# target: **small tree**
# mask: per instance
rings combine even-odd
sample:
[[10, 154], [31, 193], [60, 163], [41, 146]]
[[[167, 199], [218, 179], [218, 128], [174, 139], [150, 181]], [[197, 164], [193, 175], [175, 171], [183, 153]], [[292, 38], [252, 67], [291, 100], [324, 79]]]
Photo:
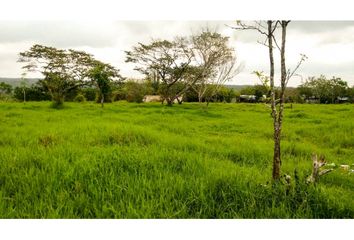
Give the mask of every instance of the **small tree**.
[[[295, 73], [302, 63], [307, 57], [301, 54], [301, 58], [297, 65], [293, 71], [287, 70], [286, 65], [286, 54], [285, 56], [287, 27], [290, 22], [285, 20], [279, 21], [268, 20], [266, 23], [262, 22], [256, 22], [250, 25], [245, 24], [240, 21], [237, 21], [238, 27], [233, 28], [240, 30], [255, 30], [267, 37], [266, 38], [264, 44], [268, 48], [270, 72], [269, 76], [264, 75], [263, 72], [255, 72], [263, 84], [269, 88], [270, 92], [271, 114], [273, 121], [273, 130], [274, 134], [273, 136], [274, 144], [273, 165], [272, 176], [273, 180], [279, 180], [281, 175], [280, 173], [281, 165], [281, 136], [285, 98], [285, 91], [289, 80]], [[274, 82], [275, 69], [274, 58], [274, 53], [273, 51], [275, 47], [280, 51], [280, 65], [281, 69], [280, 80], [280, 95], [278, 100], [276, 97], [276, 88]], [[281, 32], [280, 36], [281, 46], [278, 45], [278, 41], [276, 35], [276, 31], [280, 28]]]
[[22, 73], [21, 76], [20, 88], [22, 89], [23, 95], [23, 101], [25, 105], [26, 99], [26, 90], [28, 87], [28, 80], [24, 77], [26, 77], [26, 73]]
[[200, 104], [204, 98], [207, 103], [207, 106], [214, 95], [219, 91], [221, 86], [226, 82], [232, 79], [238, 72], [238, 68], [236, 68], [236, 57], [234, 53], [234, 49], [229, 46], [229, 37], [225, 37], [216, 32], [212, 32], [207, 29], [200, 34], [191, 37], [193, 46], [194, 60], [196, 66], [193, 77], [196, 78], [196, 82], [192, 87], [197, 93]]
[[101, 106], [103, 109], [104, 105], [105, 97], [106, 99], [111, 91], [111, 83], [115, 78], [122, 79], [122, 78], [119, 74], [119, 70], [115, 69], [112, 65], [101, 63], [103, 62], [95, 61], [93, 69], [89, 70], [88, 75], [89, 77], [97, 88], [99, 94], [98, 95], [100, 98]]
[[12, 91], [13, 90], [11, 85], [4, 82], [0, 82], [0, 100], [6, 100], [10, 99]]

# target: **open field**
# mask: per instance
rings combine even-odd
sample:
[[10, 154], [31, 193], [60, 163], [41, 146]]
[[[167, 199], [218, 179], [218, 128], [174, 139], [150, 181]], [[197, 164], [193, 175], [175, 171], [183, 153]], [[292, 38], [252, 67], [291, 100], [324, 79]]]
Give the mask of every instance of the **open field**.
[[[316, 187], [303, 184], [311, 171], [311, 156], [313, 152], [324, 155], [329, 163], [354, 165], [354, 105], [293, 105], [292, 109], [286, 106], [282, 144], [283, 172], [292, 175], [292, 187], [266, 185], [271, 178], [272, 148], [272, 123], [268, 108], [261, 104], [211, 104], [207, 112], [197, 104], [188, 103], [167, 108], [158, 103], [138, 104], [119, 102], [105, 105], [104, 109], [93, 103], [67, 103], [64, 109], [58, 110], [49, 108], [50, 102], [31, 102], [27, 103], [0, 103], [0, 218], [354, 218], [354, 175], [337, 168], [330, 174], [324, 176]], [[299, 180], [293, 177], [296, 168]]]

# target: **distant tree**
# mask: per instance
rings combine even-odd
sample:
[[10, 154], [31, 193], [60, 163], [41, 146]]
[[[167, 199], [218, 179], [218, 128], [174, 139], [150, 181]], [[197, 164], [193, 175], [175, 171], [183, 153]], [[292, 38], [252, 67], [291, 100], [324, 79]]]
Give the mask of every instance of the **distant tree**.
[[115, 79], [122, 80], [122, 78], [119, 73], [119, 70], [115, 69], [113, 66], [97, 61], [96, 60], [93, 64], [93, 68], [88, 71], [88, 77], [92, 80], [93, 84], [97, 87], [98, 93], [98, 95], [100, 99], [101, 106], [103, 109], [104, 105], [105, 98], [107, 99], [108, 96], [111, 92], [111, 82]]
[[207, 103], [207, 105], [220, 88], [225, 82], [230, 80], [238, 73], [238, 69], [236, 66], [236, 58], [234, 49], [229, 46], [229, 37], [222, 36], [221, 34], [206, 29], [199, 34], [191, 37], [192, 46], [195, 66], [192, 77], [196, 79], [195, 84], [192, 85], [193, 89], [197, 92], [200, 104], [204, 98]]
[[128, 80], [130, 81], [125, 82], [124, 86], [125, 98], [128, 102], [134, 102], [139, 103], [143, 102], [144, 97], [147, 93], [147, 92], [152, 90], [148, 87], [145, 83], [132, 80]]
[[300, 94], [298, 89], [293, 87], [288, 87], [285, 91], [284, 96], [285, 94], [285, 102], [292, 103], [296, 103], [294, 102], [301, 103], [302, 103], [302, 98], [301, 100]]
[[349, 98], [351, 103], [354, 103], [354, 86], [350, 87], [352, 88], [348, 88], [348, 96]]
[[20, 86], [23, 92], [23, 101], [25, 104], [26, 100], [26, 90], [28, 86], [28, 80], [24, 77], [26, 77], [26, 73], [22, 73], [21, 75], [21, 79]]
[[94, 87], [90, 86], [86, 86], [82, 88], [81, 87], [80, 91], [85, 97], [87, 101], [95, 101], [96, 95], [97, 90]]
[[248, 86], [246, 87], [245, 87], [240, 90], [240, 94], [243, 95], [254, 95], [255, 93], [255, 88], [252, 86]]
[[[224, 86], [217, 86], [218, 90], [215, 93], [215, 98], [214, 96], [216, 102], [222, 102], [231, 103], [232, 101], [232, 99], [236, 98], [236, 93], [234, 89], [228, 88]], [[210, 88], [212, 88], [211, 86]]]
[[25, 90], [26, 96], [26, 101], [42, 101], [49, 100], [52, 98], [51, 97], [48, 92], [48, 91], [42, 83], [44, 81], [39, 81], [35, 83], [28, 87], [22, 87], [20, 86], [15, 88], [14, 91], [14, 98], [20, 101], [23, 101], [23, 90]]
[[[148, 76], [153, 72], [157, 75], [160, 82], [159, 86], [159, 90], [162, 96], [168, 105], [172, 105], [174, 100], [183, 94], [190, 86], [190, 84], [185, 77], [190, 69], [190, 65], [193, 57], [188, 40], [184, 38], [176, 38], [172, 41], [162, 40], [154, 40], [148, 45], [140, 43], [134, 47], [132, 51], [126, 51], [127, 57], [126, 62], [137, 63], [136, 70]], [[177, 82], [183, 85], [182, 89], [174, 87]]]
[[4, 82], [0, 82], [0, 93], [3, 94], [11, 94], [12, 92], [12, 87], [11, 85]]
[[11, 99], [12, 87], [11, 85], [4, 82], [0, 82], [0, 100], [6, 100]]
[[49, 47], [36, 44], [34, 45], [27, 51], [20, 53], [19, 61], [27, 64], [22, 68], [28, 71], [34, 71], [42, 73], [44, 76], [43, 82], [51, 95], [54, 106], [59, 106], [63, 104], [66, 95], [70, 90], [75, 89], [88, 83], [84, 81], [87, 77], [88, 70], [92, 67], [93, 57], [89, 54], [82, 51], [78, 51], [70, 49], [66, 50], [58, 49], [53, 47]]
[[327, 79], [324, 75], [317, 77], [310, 77], [302, 84], [298, 87], [301, 94], [305, 96], [305, 98], [314, 97], [319, 99], [320, 103], [335, 103], [338, 97], [347, 97], [349, 88], [347, 82], [343, 81], [341, 78], [333, 77], [331, 79]]

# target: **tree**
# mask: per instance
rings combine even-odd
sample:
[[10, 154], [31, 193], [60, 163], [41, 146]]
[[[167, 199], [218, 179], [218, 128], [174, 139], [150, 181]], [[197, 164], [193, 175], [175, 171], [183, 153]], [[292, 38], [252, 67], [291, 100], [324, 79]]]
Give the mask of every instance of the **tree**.
[[12, 90], [12, 86], [11, 85], [4, 82], [0, 82], [0, 93], [3, 94], [11, 94]]
[[51, 95], [54, 106], [60, 106], [64, 103], [65, 96], [70, 90], [75, 89], [88, 83], [84, 81], [87, 77], [87, 71], [92, 68], [93, 58], [91, 55], [82, 51], [71, 50], [73, 49], [66, 50], [58, 49], [53, 47], [49, 47], [36, 44], [34, 45], [27, 51], [20, 53], [19, 61], [27, 64], [22, 68], [29, 72], [39, 72], [43, 74], [44, 78], [43, 82]]
[[111, 92], [111, 83], [114, 79], [118, 79], [117, 78], [121, 80], [122, 78], [119, 74], [119, 70], [115, 69], [113, 66], [97, 61], [95, 61], [93, 65], [95, 66], [91, 69], [90, 69], [88, 73], [88, 77], [92, 80], [93, 83], [97, 88], [99, 94], [98, 95], [100, 99], [102, 109], [104, 106], [104, 102], [105, 100]]
[[14, 98], [19, 99], [17, 100], [23, 101], [23, 94], [24, 90], [26, 94], [26, 101], [41, 101], [45, 100], [46, 101], [51, 99], [51, 97], [48, 93], [48, 91], [44, 85], [43, 84], [43, 80], [41, 80], [37, 82], [28, 87], [16, 87], [14, 90]]
[[0, 100], [7, 100], [11, 98], [12, 88], [12, 86], [11, 85], [4, 82], [0, 82]]
[[[126, 51], [127, 57], [126, 62], [136, 63], [138, 66], [134, 69], [148, 76], [148, 75], [155, 72], [161, 82], [159, 88], [162, 98], [166, 101], [169, 106], [171, 106], [174, 100], [183, 94], [190, 86], [190, 84], [185, 77], [190, 70], [190, 66], [193, 56], [187, 39], [183, 38], [176, 38], [172, 41], [162, 40], [154, 40], [148, 45], [140, 43], [136, 46], [134, 46], [132, 51]], [[183, 83], [183, 88], [176, 88], [175, 83]]]
[[349, 88], [347, 83], [340, 78], [336, 77], [332, 77], [331, 79], [327, 79], [323, 74], [318, 77], [309, 77], [304, 83], [299, 86], [300, 94], [304, 95], [306, 99], [307, 98], [314, 97], [318, 99], [320, 103], [335, 103], [338, 97], [346, 97], [349, 93]]
[[25, 104], [26, 100], [26, 90], [28, 86], [28, 82], [26, 78], [25, 79], [26, 73], [22, 73], [21, 75], [21, 79], [20, 86], [22, 90], [23, 94], [23, 101]]
[[[263, 72], [255, 72], [255, 73], [263, 84], [268, 87], [270, 91], [271, 113], [273, 120], [273, 137], [274, 143], [272, 176], [273, 180], [279, 180], [281, 175], [280, 173], [281, 165], [281, 136], [283, 119], [283, 115], [285, 99], [285, 91], [289, 80], [295, 73], [302, 63], [307, 57], [301, 54], [301, 58], [297, 65], [293, 71], [287, 70], [286, 65], [286, 57], [285, 53], [286, 47], [286, 39], [287, 27], [290, 22], [285, 20], [279, 21], [268, 20], [266, 23], [262, 22], [256, 22], [252, 25], [248, 25], [240, 21], [237, 21], [238, 27], [234, 27], [234, 29], [243, 30], [255, 30], [257, 31], [266, 37], [264, 44], [268, 49], [270, 71], [269, 76], [264, 75]], [[275, 69], [274, 58], [274, 51], [272, 50], [276, 47], [280, 52], [280, 65], [281, 69], [280, 78], [280, 94], [279, 99], [276, 99], [276, 90], [274, 82]], [[280, 28], [281, 35], [280, 33], [281, 46], [278, 45], [278, 41], [276, 35], [276, 31]]]
[[207, 103], [208, 105], [212, 97], [219, 91], [221, 86], [227, 81], [231, 80], [238, 72], [238, 68], [236, 68], [236, 57], [233, 48], [229, 46], [229, 37], [225, 37], [216, 32], [212, 32], [207, 29], [202, 31], [199, 35], [192, 36], [191, 39], [193, 50], [194, 61], [196, 66], [193, 73], [192, 78], [196, 78], [196, 82], [192, 87], [197, 93], [200, 104], [204, 98]]

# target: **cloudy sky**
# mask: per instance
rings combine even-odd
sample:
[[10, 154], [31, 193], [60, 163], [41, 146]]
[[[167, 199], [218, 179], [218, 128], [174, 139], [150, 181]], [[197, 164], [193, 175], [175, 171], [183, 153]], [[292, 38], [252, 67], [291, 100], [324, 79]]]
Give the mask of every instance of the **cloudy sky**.
[[[231, 84], [252, 84], [259, 83], [257, 79], [251, 72], [255, 70], [268, 71], [268, 61], [267, 48], [256, 42], [262, 40], [262, 36], [253, 31], [236, 31], [227, 26], [235, 26], [234, 21], [103, 21], [62, 21], [54, 20], [50, 21], [36, 20], [28, 21], [10, 20], [0, 20], [0, 77], [21, 77], [21, 64], [17, 63], [18, 53], [27, 50], [35, 43], [60, 48], [72, 48], [86, 51], [92, 54], [98, 59], [112, 64], [121, 70], [122, 76], [138, 78], [140, 74], [133, 70], [134, 65], [125, 63], [125, 52], [139, 42], [147, 43], [153, 38], [170, 39], [178, 35], [186, 36], [198, 32], [202, 28], [210, 28], [230, 37], [230, 45], [235, 48], [237, 58], [239, 63], [244, 65], [243, 71], [234, 78]], [[294, 21], [289, 24], [287, 44], [287, 68], [293, 68], [300, 58], [300, 54], [306, 54], [308, 59], [297, 72], [305, 79], [310, 76], [318, 76], [322, 73], [328, 77], [337, 76], [347, 81], [350, 85], [354, 85], [354, 21]], [[292, 87], [301, 83], [301, 77], [295, 77], [289, 83]], [[28, 76], [39, 77], [34, 74]]]

